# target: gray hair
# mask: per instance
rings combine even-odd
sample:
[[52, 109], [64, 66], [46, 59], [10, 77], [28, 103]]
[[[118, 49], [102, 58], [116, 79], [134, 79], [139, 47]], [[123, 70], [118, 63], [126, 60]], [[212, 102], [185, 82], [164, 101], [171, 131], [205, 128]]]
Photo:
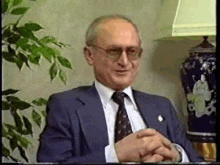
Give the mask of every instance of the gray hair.
[[93, 41], [97, 38], [98, 34], [99, 27], [98, 25], [102, 22], [106, 20], [116, 19], [120, 19], [132, 24], [136, 31], [139, 37], [139, 43], [141, 46], [141, 36], [139, 32], [138, 27], [128, 18], [122, 15], [121, 15], [115, 14], [117, 15], [107, 15], [96, 18], [90, 25], [87, 30], [85, 38], [86, 42], [86, 45], [89, 46], [95, 42]]

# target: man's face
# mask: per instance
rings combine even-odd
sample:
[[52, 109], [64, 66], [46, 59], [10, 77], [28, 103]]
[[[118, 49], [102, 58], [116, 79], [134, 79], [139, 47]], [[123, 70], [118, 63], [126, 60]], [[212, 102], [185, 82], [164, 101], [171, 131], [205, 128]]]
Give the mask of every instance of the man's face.
[[[140, 62], [140, 58], [133, 60], [129, 60], [126, 51], [123, 51], [121, 55], [117, 59], [113, 60], [106, 56], [106, 52], [103, 50], [92, 46], [91, 53], [91, 60], [89, 64], [93, 66], [96, 79], [101, 83], [106, 86], [112, 89], [117, 90], [121, 90], [131, 85], [138, 73]], [[96, 40], [95, 45], [106, 49], [106, 48], [119, 47], [125, 50], [130, 47], [139, 47], [139, 38], [132, 24], [126, 22], [122, 20], [108, 20], [110, 21], [100, 24], [101, 28], [99, 29], [98, 36]]]

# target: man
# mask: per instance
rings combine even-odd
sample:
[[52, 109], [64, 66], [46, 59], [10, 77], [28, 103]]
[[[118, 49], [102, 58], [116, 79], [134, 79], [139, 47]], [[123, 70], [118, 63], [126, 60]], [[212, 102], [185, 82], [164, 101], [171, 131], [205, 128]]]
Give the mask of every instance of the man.
[[[50, 98], [47, 107], [47, 116], [46, 125], [44, 130], [40, 137], [40, 145], [37, 159], [41, 162], [75, 162], [80, 163], [109, 162], [152, 162], [171, 161], [175, 162], [182, 161], [203, 161], [196, 153], [182, 131], [182, 127], [178, 121], [173, 107], [167, 99], [159, 96], [151, 95], [132, 90], [131, 85], [138, 73], [142, 51], [140, 35], [136, 26], [128, 19], [119, 15], [110, 15], [97, 18], [90, 26], [86, 34], [86, 46], [84, 49], [84, 54], [88, 64], [93, 67], [96, 80], [92, 86], [81, 87], [68, 91], [53, 95]], [[123, 114], [123, 118], [120, 114]]]

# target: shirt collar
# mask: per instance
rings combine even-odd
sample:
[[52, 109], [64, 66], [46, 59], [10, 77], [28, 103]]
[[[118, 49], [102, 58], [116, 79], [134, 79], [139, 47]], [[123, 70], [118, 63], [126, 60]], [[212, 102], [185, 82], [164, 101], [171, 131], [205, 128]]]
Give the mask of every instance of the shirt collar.
[[[115, 91], [115, 90], [112, 89], [105, 86], [99, 82], [97, 81], [95, 81], [95, 86], [100, 96], [101, 100], [101, 102], [102, 102], [104, 109], [107, 104], [108, 103], [109, 103], [112, 96]], [[121, 91], [125, 93], [128, 95], [129, 99], [132, 103], [133, 104], [135, 109], [137, 109], [136, 103], [135, 103], [132, 90], [131, 86], [130, 86], [126, 88]]]

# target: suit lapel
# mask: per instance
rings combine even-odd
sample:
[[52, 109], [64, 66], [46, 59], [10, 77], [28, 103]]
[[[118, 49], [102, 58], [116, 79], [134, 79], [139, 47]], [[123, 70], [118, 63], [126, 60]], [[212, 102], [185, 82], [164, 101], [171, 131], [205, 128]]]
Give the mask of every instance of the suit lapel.
[[92, 150], [97, 150], [97, 148], [101, 146], [103, 147], [107, 145], [108, 145], [108, 140], [107, 129], [104, 112], [102, 106], [101, 101], [95, 87], [93, 86], [87, 90], [85, 95], [85, 93], [79, 97], [79, 101], [80, 100], [85, 104], [78, 109], [78, 113], [83, 132], [90, 148]]
[[156, 99], [154, 99], [148, 95], [147, 94], [143, 94], [139, 92], [133, 90], [134, 98], [137, 104], [139, 110], [147, 126], [147, 128], [152, 128], [156, 129], [160, 132], [164, 134], [166, 134], [166, 125], [167, 125], [163, 114], [162, 114], [160, 110], [158, 110], [157, 104], [155, 100]]
[[[102, 104], [97, 91], [95, 87], [93, 86], [90, 88], [81, 95], [80, 95], [78, 99], [84, 104], [80, 107], [77, 112], [80, 120], [81, 127], [89, 146], [91, 150], [97, 150], [98, 147], [104, 147], [109, 144], [108, 140], [107, 127], [105, 119], [104, 110], [103, 112]], [[133, 90], [134, 98], [135, 100], [142, 117], [146, 124], [148, 128], [153, 128], [166, 135], [166, 120], [164, 119], [164, 115], [161, 112], [157, 107], [157, 104], [154, 99], [148, 95]], [[162, 121], [161, 122], [160, 117], [162, 117]]]

